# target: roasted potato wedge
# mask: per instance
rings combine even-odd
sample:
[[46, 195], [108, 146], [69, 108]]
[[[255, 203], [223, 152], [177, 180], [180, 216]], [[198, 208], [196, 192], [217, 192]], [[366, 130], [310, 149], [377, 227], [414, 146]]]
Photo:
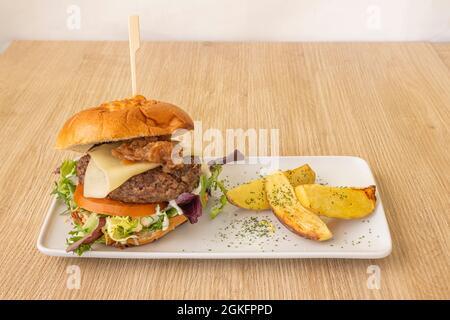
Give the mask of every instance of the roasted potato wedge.
[[375, 191], [375, 186], [370, 186], [366, 188], [335, 187], [325, 186], [317, 184], [299, 185], [295, 189], [296, 195], [301, 205], [309, 209], [316, 214], [333, 218], [348, 219], [355, 219], [362, 218], [372, 213], [375, 207], [376, 200]]
[[289, 229], [293, 232], [299, 235], [312, 240], [324, 241], [332, 238], [332, 234], [325, 223], [317, 215], [301, 205], [296, 196], [293, 187], [286, 176], [280, 171], [265, 178], [265, 188], [268, 201], [276, 217]]
[[[264, 187], [264, 179], [257, 179], [241, 185], [229, 190], [227, 193], [227, 197], [229, 202], [238, 207], [251, 210], [267, 210], [271, 208], [267, 199]], [[315, 182], [315, 172], [306, 164], [295, 169], [289, 170], [283, 172], [290, 182], [294, 187], [303, 184], [310, 184]]]

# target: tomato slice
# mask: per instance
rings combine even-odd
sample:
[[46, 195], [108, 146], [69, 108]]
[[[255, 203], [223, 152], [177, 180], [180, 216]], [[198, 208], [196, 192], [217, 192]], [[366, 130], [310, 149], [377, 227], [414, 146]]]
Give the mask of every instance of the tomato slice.
[[77, 205], [82, 208], [89, 211], [108, 215], [121, 216], [127, 216], [138, 217], [147, 216], [155, 214], [157, 205], [159, 205], [161, 210], [167, 206], [167, 203], [157, 203], [141, 204], [127, 203], [119, 201], [106, 198], [87, 198], [83, 196], [83, 184], [78, 184], [74, 193], [74, 200]]

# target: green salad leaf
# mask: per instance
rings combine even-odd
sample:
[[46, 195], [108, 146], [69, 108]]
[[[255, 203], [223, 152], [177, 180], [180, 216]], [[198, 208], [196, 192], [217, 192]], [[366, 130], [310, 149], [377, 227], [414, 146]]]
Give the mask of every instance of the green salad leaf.
[[211, 175], [208, 179], [205, 175], [201, 175], [200, 181], [201, 185], [200, 192], [200, 197], [203, 207], [205, 207], [207, 203], [208, 195], [212, 190], [218, 190], [222, 193], [219, 200], [219, 204], [212, 208], [209, 216], [213, 219], [222, 211], [227, 202], [226, 194], [227, 190], [224, 184], [223, 180], [219, 180], [219, 176], [222, 170], [222, 165], [218, 164], [215, 164], [210, 167]]
[[[99, 215], [91, 213], [88, 218], [83, 225], [73, 222], [74, 226], [73, 230], [69, 232], [70, 237], [66, 241], [66, 245], [69, 246], [74, 243], [81, 239], [88, 234], [94, 231], [97, 227], [99, 223]], [[73, 251], [80, 256], [85, 252], [91, 250], [92, 243], [90, 244], [81, 244], [78, 248]], [[102, 238], [104, 242], [104, 236], [94, 242], [101, 241]]]
[[222, 194], [220, 198], [219, 203], [217, 206], [213, 207], [210, 213], [210, 217], [213, 219], [217, 217], [218, 214], [222, 211], [224, 207], [227, 203], [227, 198], [225, 194]]
[[201, 175], [200, 180], [200, 192], [199, 194], [202, 207], [206, 207], [208, 200], [208, 191], [207, 187], [209, 183], [209, 179], [205, 176], [207, 175]]
[[109, 216], [106, 221], [106, 230], [110, 238], [116, 241], [125, 241], [134, 235], [134, 233], [139, 231], [142, 229], [142, 225], [140, 223], [139, 219], [136, 219], [129, 216]]
[[177, 216], [179, 214], [176, 208], [172, 207], [171, 207], [167, 209], [166, 208], [165, 212], [169, 218], [171, 218]]
[[74, 201], [73, 196], [76, 186], [73, 179], [76, 175], [76, 166], [77, 162], [73, 160], [64, 160], [59, 169], [60, 177], [55, 183], [54, 188], [51, 193], [55, 195], [67, 205], [67, 210], [62, 213], [69, 213], [75, 211], [78, 207]]
[[[73, 251], [73, 252], [79, 256], [83, 255], [83, 253], [91, 250], [92, 248], [92, 244], [82, 244], [77, 248]], [[81, 239], [83, 237], [72, 237], [67, 240], [73, 241], [72, 243], [73, 243]], [[69, 246], [71, 243], [67, 242], [67, 246]]]
[[156, 218], [158, 219], [148, 227], [147, 226], [147, 230], [152, 231], [162, 230], [163, 229], [164, 217], [165, 219], [164, 215], [160, 215]]

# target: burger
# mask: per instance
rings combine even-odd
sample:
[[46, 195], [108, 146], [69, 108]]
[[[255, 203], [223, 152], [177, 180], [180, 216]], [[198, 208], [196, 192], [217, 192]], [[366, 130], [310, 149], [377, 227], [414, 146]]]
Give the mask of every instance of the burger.
[[86, 109], [72, 116], [64, 125], [60, 131], [56, 142], [56, 149], [71, 150], [82, 153], [78, 160], [65, 160], [56, 171], [59, 175], [52, 193], [65, 203], [73, 225], [73, 230], [69, 232], [66, 250], [80, 255], [89, 250], [96, 243], [122, 248], [147, 244], [161, 238], [180, 225], [188, 221], [192, 224], [198, 221], [213, 189], [223, 192], [217, 205], [211, 209], [210, 216], [215, 217], [226, 203], [225, 188], [222, 181], [218, 179], [222, 165], [218, 162], [203, 164], [191, 152], [187, 152], [175, 136], [177, 132], [188, 132], [194, 129], [194, 123], [187, 113], [175, 105], [145, 98], [139, 95], [132, 98], [104, 103], [97, 107]]

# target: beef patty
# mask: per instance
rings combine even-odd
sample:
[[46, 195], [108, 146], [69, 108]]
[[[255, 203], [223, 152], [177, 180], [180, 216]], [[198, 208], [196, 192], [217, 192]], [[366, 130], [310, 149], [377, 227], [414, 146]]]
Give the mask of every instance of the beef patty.
[[[169, 171], [160, 167], [153, 169], [132, 177], [116, 189], [109, 193], [108, 198], [115, 200], [132, 203], [149, 203], [169, 201], [176, 198], [181, 194], [185, 192], [190, 192], [198, 186], [200, 173], [200, 164], [182, 164], [172, 167]], [[90, 155], [85, 155], [77, 161], [77, 175], [80, 183], [84, 184], [84, 177], [87, 166], [90, 160]]]

